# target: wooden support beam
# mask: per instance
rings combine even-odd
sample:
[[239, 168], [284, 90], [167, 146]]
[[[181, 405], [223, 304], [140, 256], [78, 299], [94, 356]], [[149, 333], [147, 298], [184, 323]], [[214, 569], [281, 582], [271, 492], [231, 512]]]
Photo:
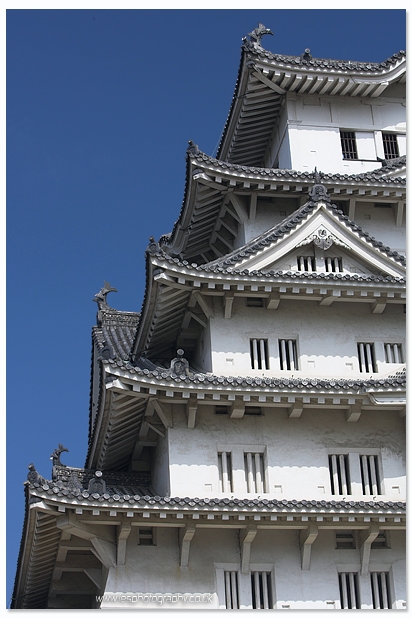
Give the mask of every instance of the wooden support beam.
[[279, 305], [280, 301], [280, 293], [278, 292], [271, 292], [267, 300], [266, 307], [268, 309], [277, 309]]
[[251, 74], [258, 79], [272, 90], [278, 94], [285, 94], [285, 90], [269, 79], [265, 77], [257, 67], [255, 67], [255, 71]]
[[193, 291], [193, 296], [199, 305], [205, 315], [207, 319], [213, 318], [214, 317], [214, 313], [213, 308], [212, 299], [208, 298], [205, 298], [200, 292], [196, 291], [194, 293]]
[[405, 202], [401, 201], [398, 201], [395, 206], [395, 219], [396, 227], [398, 227], [402, 226]]
[[354, 221], [355, 216], [356, 202], [355, 198], [353, 197], [349, 199], [349, 209], [348, 216], [351, 221]]
[[303, 403], [301, 402], [296, 402], [289, 408], [288, 413], [288, 417], [291, 418], [300, 418], [302, 414], [303, 410]]
[[257, 532], [257, 528], [256, 524], [251, 524], [245, 529], [241, 529], [239, 538], [241, 555], [241, 572], [244, 574], [248, 574], [250, 569], [250, 561], [251, 545], [256, 536]]
[[117, 565], [121, 566], [125, 565], [126, 551], [127, 540], [130, 534], [131, 530], [131, 524], [122, 524], [119, 528], [117, 536]]
[[147, 426], [160, 436], [165, 437], [165, 432], [160, 429], [154, 425], [146, 421]]
[[165, 427], [165, 428], [172, 427], [172, 421], [171, 416], [169, 413], [164, 407], [157, 399], [154, 398], [149, 400], [151, 405], [152, 405], [159, 418]]
[[349, 422], [357, 422], [359, 419], [361, 415], [361, 405], [362, 404], [358, 403], [357, 404], [350, 406], [349, 410], [346, 413], [346, 421]]
[[197, 406], [195, 405], [189, 405], [188, 408], [188, 428], [194, 429], [196, 421]]
[[243, 402], [238, 402], [234, 401], [231, 407], [231, 409], [229, 415], [230, 418], [241, 418], [244, 416], [245, 410], [245, 403]]
[[180, 567], [186, 567], [188, 566], [190, 546], [191, 540], [192, 540], [196, 530], [196, 526], [187, 525], [183, 528], [179, 528], [180, 553]]
[[367, 575], [369, 571], [369, 567], [371, 547], [373, 541], [375, 540], [379, 533], [379, 528], [378, 524], [373, 523], [367, 530], [364, 530], [359, 533], [359, 539], [361, 562], [361, 575]]
[[224, 300], [224, 316], [226, 319], [230, 319], [232, 315], [232, 310], [234, 299], [234, 295], [225, 295]]
[[256, 217], [257, 201], [257, 193], [253, 192], [250, 197], [250, 206], [249, 217], [250, 221], [254, 221]]
[[102, 570], [97, 568], [87, 568], [89, 569], [84, 569], [84, 572], [89, 578], [96, 586], [98, 590], [100, 590], [103, 582], [102, 581]]
[[377, 314], [379, 314], [383, 312], [386, 307], [386, 298], [380, 298], [375, 301], [375, 302], [371, 304], [371, 309], [372, 313]]
[[116, 548], [115, 544], [109, 542], [97, 537], [91, 538], [91, 541], [95, 554], [106, 568], [116, 567]]
[[240, 222], [245, 223], [248, 219], [248, 215], [247, 211], [245, 207], [241, 202], [239, 198], [235, 193], [231, 192], [228, 195], [228, 196], [239, 218]]
[[301, 566], [302, 570], [309, 570], [310, 568], [311, 551], [312, 545], [316, 539], [318, 535], [318, 526], [314, 522], [310, 522], [308, 528], [300, 531], [300, 536], [301, 562]]

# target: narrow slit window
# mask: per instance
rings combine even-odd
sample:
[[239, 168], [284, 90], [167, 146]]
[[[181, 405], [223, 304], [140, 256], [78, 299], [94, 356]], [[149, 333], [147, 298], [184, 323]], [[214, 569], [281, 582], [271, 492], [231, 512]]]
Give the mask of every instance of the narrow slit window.
[[250, 341], [250, 347], [251, 365], [252, 369], [265, 370], [269, 369], [269, 362], [268, 343], [267, 339], [252, 338]]
[[246, 306], [249, 307], [264, 307], [264, 299], [261, 297], [247, 297], [246, 300]]
[[399, 157], [399, 150], [398, 146], [397, 135], [392, 133], [382, 133], [383, 146], [384, 152], [384, 159], [391, 159]]
[[237, 571], [224, 571], [225, 589], [226, 609], [239, 609], [238, 586], [238, 575]]
[[326, 272], [343, 272], [342, 258], [338, 257], [326, 257], [325, 260], [325, 268]]
[[385, 362], [390, 363], [404, 363], [403, 356], [402, 344], [398, 343], [384, 343], [385, 355]]
[[366, 455], [360, 454], [360, 463], [362, 483], [363, 494], [369, 496], [369, 495], [373, 496], [381, 494], [378, 461], [378, 457], [375, 455]]
[[244, 453], [244, 462], [247, 487], [248, 493], [266, 493], [265, 477], [264, 458], [263, 453], [249, 452]]
[[389, 572], [371, 572], [371, 587], [372, 591], [373, 605], [374, 609], [391, 609], [391, 602], [389, 582]]
[[253, 609], [273, 609], [273, 604], [271, 580], [271, 572], [265, 571], [255, 571], [251, 573], [252, 601]]
[[218, 465], [219, 473], [220, 491], [226, 493], [232, 492], [232, 466], [231, 453], [224, 451], [219, 453], [218, 454]]
[[342, 152], [343, 159], [355, 160], [358, 159], [355, 132], [351, 131], [340, 131], [340, 135]]
[[359, 370], [363, 373], [372, 373], [377, 372], [375, 354], [374, 343], [366, 342], [362, 342], [357, 344], [358, 350]]
[[333, 454], [329, 456], [329, 467], [331, 486], [331, 491], [332, 495], [351, 495], [351, 487], [349, 469], [349, 459], [347, 454]]
[[279, 350], [280, 366], [281, 370], [298, 370], [297, 349], [296, 340], [288, 339], [279, 339]]
[[316, 265], [315, 258], [311, 256], [297, 256], [297, 267], [299, 271], [308, 272], [315, 272], [316, 270]]
[[339, 583], [340, 593], [341, 609], [361, 609], [359, 591], [358, 573], [354, 572], [339, 573]]

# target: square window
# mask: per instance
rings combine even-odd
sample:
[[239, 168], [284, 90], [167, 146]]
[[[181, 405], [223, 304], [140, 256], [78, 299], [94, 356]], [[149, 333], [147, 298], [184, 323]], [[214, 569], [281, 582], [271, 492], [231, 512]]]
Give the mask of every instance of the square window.
[[143, 527], [138, 529], [138, 543], [139, 545], [143, 545], [150, 546], [155, 545], [154, 538], [154, 531], [152, 527]]
[[343, 272], [342, 258], [338, 257], [325, 257], [325, 268], [326, 272]]
[[314, 257], [310, 256], [297, 256], [297, 267], [299, 271], [308, 272], [315, 272], [316, 270], [316, 262]]
[[356, 549], [356, 544], [355, 537], [353, 531], [346, 531], [342, 532], [335, 532], [335, 545], [336, 549]]
[[384, 343], [385, 355], [385, 363], [404, 363], [404, 358], [403, 351], [401, 343]]

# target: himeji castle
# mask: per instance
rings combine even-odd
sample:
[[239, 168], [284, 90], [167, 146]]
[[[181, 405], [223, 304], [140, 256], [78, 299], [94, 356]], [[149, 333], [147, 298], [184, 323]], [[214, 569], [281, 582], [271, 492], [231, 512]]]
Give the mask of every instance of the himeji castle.
[[298, 57], [272, 53], [263, 48], [269, 29], [260, 24], [241, 41], [240, 62], [233, 97], [215, 159], [190, 140], [187, 150], [182, 206], [176, 205], [176, 222], [171, 232], [150, 240], [146, 252], [146, 286], [141, 308], [127, 312], [111, 308], [114, 289], [107, 281], [95, 297], [98, 323], [93, 327], [88, 448], [83, 469], [64, 465], [66, 445], [56, 447], [49, 479], [42, 478], [31, 461], [25, 485], [26, 511], [11, 608], [198, 609], [406, 609], [405, 269], [406, 139], [406, 58], [404, 50], [379, 63], [315, 58], [307, 48]]

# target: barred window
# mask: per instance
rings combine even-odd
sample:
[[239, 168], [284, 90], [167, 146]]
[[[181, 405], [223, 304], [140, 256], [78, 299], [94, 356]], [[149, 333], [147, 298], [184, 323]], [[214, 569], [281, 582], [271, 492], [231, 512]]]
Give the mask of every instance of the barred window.
[[346, 531], [342, 532], [335, 532], [335, 545], [336, 549], [356, 549], [356, 544], [355, 537], [353, 531]]
[[371, 587], [372, 591], [373, 605], [374, 609], [391, 609], [391, 602], [389, 580], [389, 572], [371, 572]]
[[138, 535], [138, 544], [141, 545], [155, 545], [154, 538], [154, 532], [152, 527], [141, 527], [143, 528], [139, 528]]
[[251, 573], [252, 597], [252, 601], [253, 609], [272, 609], [273, 607], [272, 589], [271, 582], [271, 573], [267, 571], [255, 571]]
[[351, 131], [340, 131], [340, 135], [342, 152], [343, 159], [348, 159], [353, 160], [358, 159], [355, 132]]
[[383, 146], [384, 152], [384, 159], [391, 159], [399, 157], [399, 151], [397, 139], [397, 135], [392, 133], [382, 133]]
[[361, 609], [359, 591], [358, 572], [346, 572], [339, 574], [339, 583], [340, 593], [341, 609]]
[[254, 338], [250, 340], [250, 347], [251, 365], [252, 369], [266, 370], [269, 369], [269, 364], [268, 343], [267, 339], [260, 339]]
[[349, 460], [348, 455], [344, 454], [337, 455], [333, 454], [329, 456], [329, 468], [331, 484], [331, 491], [333, 495], [351, 495], [351, 490], [349, 468]]
[[264, 457], [263, 453], [251, 452], [246, 452], [244, 455], [244, 462], [248, 493], [266, 493], [265, 478]]
[[342, 259], [343, 258], [337, 257], [326, 257], [325, 260], [325, 268], [326, 272], [343, 272]]
[[299, 271], [310, 272], [315, 272], [316, 270], [316, 262], [314, 257], [310, 256], [297, 256], [297, 266]]
[[385, 362], [390, 363], [404, 363], [403, 356], [402, 343], [384, 343], [385, 355]]
[[232, 492], [232, 465], [231, 452], [218, 452], [218, 468], [219, 472], [220, 492]]
[[279, 348], [280, 366], [281, 370], [298, 370], [297, 349], [296, 340], [288, 339], [279, 339]]
[[238, 575], [237, 571], [225, 571], [224, 574], [225, 587], [226, 609], [239, 609], [238, 592]]
[[381, 494], [378, 461], [378, 457], [375, 455], [364, 455], [360, 454], [360, 460], [363, 494], [366, 495], [377, 495]]
[[359, 342], [357, 348], [358, 346], [358, 352], [359, 368], [360, 372], [366, 373], [370, 373], [377, 372], [375, 354], [374, 343]]
[[371, 549], [386, 549], [390, 547], [389, 541], [388, 538], [388, 532], [385, 530], [381, 530], [371, 545]]

